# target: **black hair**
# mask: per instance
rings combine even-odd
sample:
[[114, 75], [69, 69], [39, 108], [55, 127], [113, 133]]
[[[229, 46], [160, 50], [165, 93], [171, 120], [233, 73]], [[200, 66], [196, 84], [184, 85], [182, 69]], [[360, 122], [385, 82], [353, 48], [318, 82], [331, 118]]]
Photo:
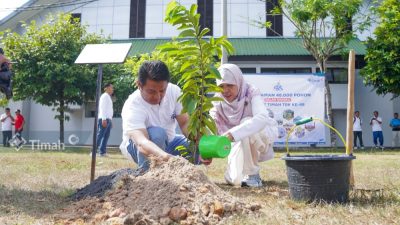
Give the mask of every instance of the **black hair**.
[[394, 114], [395, 115], [399, 115], [396, 111]]
[[168, 68], [164, 62], [157, 60], [153, 61], [146, 61], [140, 66], [138, 74], [138, 79], [141, 84], [141, 85], [145, 85], [147, 80], [149, 79], [155, 81], [165, 81], [169, 82], [170, 80], [170, 74]]
[[0, 54], [4, 55], [4, 51], [1, 47], [0, 50]]
[[379, 115], [379, 112], [377, 111], [372, 112], [374, 113], [378, 113]]
[[103, 89], [110, 87], [112, 84], [113, 83], [106, 83], [103, 87]]
[[10, 108], [6, 107], [8, 108], [5, 108], [6, 111], [10, 111]]
[[359, 111], [355, 111], [354, 113], [359, 113]]

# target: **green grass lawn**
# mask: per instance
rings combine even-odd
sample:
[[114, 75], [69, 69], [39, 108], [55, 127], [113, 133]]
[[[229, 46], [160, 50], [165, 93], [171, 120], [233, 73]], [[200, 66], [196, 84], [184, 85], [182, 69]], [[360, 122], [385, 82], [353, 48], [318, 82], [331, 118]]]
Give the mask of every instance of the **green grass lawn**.
[[[259, 189], [235, 188], [224, 184], [223, 175], [227, 159], [215, 159], [209, 168], [203, 167], [207, 175], [222, 188], [233, 195], [244, 198], [252, 202], [259, 202], [263, 207], [258, 217], [238, 216], [229, 220], [228, 224], [400, 224], [400, 150], [393, 150], [377, 151], [365, 150], [361, 152], [355, 152], [357, 159], [353, 161], [355, 180], [355, 187], [350, 196], [350, 202], [346, 204], [305, 203], [292, 201], [289, 197], [285, 163], [281, 158], [285, 153], [281, 149], [275, 154], [275, 159], [262, 164], [261, 175], [264, 181], [264, 187]], [[89, 184], [90, 174], [90, 163], [89, 148], [81, 148], [67, 149], [63, 151], [35, 151], [28, 149], [15, 150], [11, 148], [0, 148], [0, 224], [52, 224], [53, 215], [68, 204], [67, 197], [77, 189]], [[98, 158], [96, 165], [96, 176], [105, 175], [122, 168], [135, 167], [134, 163], [127, 161], [116, 149], [112, 149], [109, 158]], [[336, 150], [326, 149], [324, 150], [296, 150], [295, 154], [319, 154], [343, 152], [343, 149]]]

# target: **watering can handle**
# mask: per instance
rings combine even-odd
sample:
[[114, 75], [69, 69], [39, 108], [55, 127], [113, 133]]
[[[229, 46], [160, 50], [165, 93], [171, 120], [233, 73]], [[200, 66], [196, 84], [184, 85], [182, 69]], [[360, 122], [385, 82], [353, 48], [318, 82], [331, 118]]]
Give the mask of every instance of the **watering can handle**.
[[286, 139], [286, 148], [288, 156], [289, 154], [289, 148], [288, 144], [289, 138], [291, 134], [297, 126], [313, 121], [318, 121], [322, 123], [324, 125], [336, 132], [339, 137], [342, 141], [343, 143], [346, 147], [346, 154], [349, 155], [350, 155], [350, 149], [347, 148], [347, 145], [342, 135], [333, 127], [328, 124], [322, 120], [317, 118], [309, 117], [310, 118], [305, 118], [295, 122], [295, 126], [292, 127], [288, 133]]

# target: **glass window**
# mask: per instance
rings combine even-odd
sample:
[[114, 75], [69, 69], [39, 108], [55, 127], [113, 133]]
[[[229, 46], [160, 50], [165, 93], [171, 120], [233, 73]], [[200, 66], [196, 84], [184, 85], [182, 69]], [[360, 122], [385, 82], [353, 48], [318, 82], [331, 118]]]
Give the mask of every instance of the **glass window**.
[[201, 29], [204, 29], [206, 27], [210, 29], [210, 32], [206, 34], [208, 35], [206, 36], [212, 36], [213, 34], [213, 0], [197, 0], [197, 3], [198, 7], [197, 11], [200, 15], [200, 25]]
[[296, 74], [307, 73], [311, 73], [311, 68], [261, 68], [261, 73], [269, 73], [286, 74]]
[[129, 38], [143, 38], [145, 35], [145, 18], [146, 4], [146, 0], [131, 0], [130, 13], [130, 23]]
[[[347, 68], [328, 68], [326, 73], [325, 76], [329, 83], [339, 83], [345, 84], [343, 83], [348, 83], [348, 72]], [[317, 73], [321, 72], [320, 71], [319, 68], [316, 69]]]
[[256, 68], [240, 68], [243, 74], [256, 73]]

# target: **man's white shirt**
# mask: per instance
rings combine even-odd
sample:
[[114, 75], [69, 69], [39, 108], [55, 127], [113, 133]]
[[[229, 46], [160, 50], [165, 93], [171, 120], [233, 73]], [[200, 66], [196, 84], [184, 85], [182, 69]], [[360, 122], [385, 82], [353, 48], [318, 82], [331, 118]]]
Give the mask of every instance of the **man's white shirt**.
[[354, 116], [353, 121], [354, 119], [353, 126], [353, 131], [362, 131], [362, 122], [361, 118]]
[[139, 129], [145, 129], [149, 127], [159, 127], [164, 128], [167, 134], [169, 142], [173, 140], [176, 134], [176, 116], [181, 114], [182, 106], [178, 99], [181, 94], [181, 89], [176, 85], [169, 83], [167, 87], [166, 93], [160, 104], [154, 105], [150, 104], [144, 100], [139, 90], [137, 90], [128, 97], [123, 106], [121, 115], [122, 119], [123, 136], [123, 140], [120, 146], [121, 151], [126, 156], [130, 156], [127, 153], [127, 147], [129, 143], [129, 137], [128, 132]]
[[113, 103], [111, 97], [108, 93], [103, 93], [100, 98], [99, 103], [99, 113], [98, 118], [104, 120], [113, 118]]
[[[374, 116], [371, 120], [372, 122], [372, 131], [382, 131], [382, 127], [381, 124], [378, 123], [378, 121], [381, 122], [382, 122], [382, 121], [381, 117], [377, 117], [376, 119]], [[376, 120], [372, 120], [374, 117], [375, 119]]]
[[9, 116], [8, 119], [6, 114], [7, 113], [3, 113], [0, 118], [0, 120], [4, 119], [5, 118], [7, 119], [5, 119], [2, 123], [1, 128], [2, 126], [2, 131], [11, 131], [12, 129], [12, 120]]

